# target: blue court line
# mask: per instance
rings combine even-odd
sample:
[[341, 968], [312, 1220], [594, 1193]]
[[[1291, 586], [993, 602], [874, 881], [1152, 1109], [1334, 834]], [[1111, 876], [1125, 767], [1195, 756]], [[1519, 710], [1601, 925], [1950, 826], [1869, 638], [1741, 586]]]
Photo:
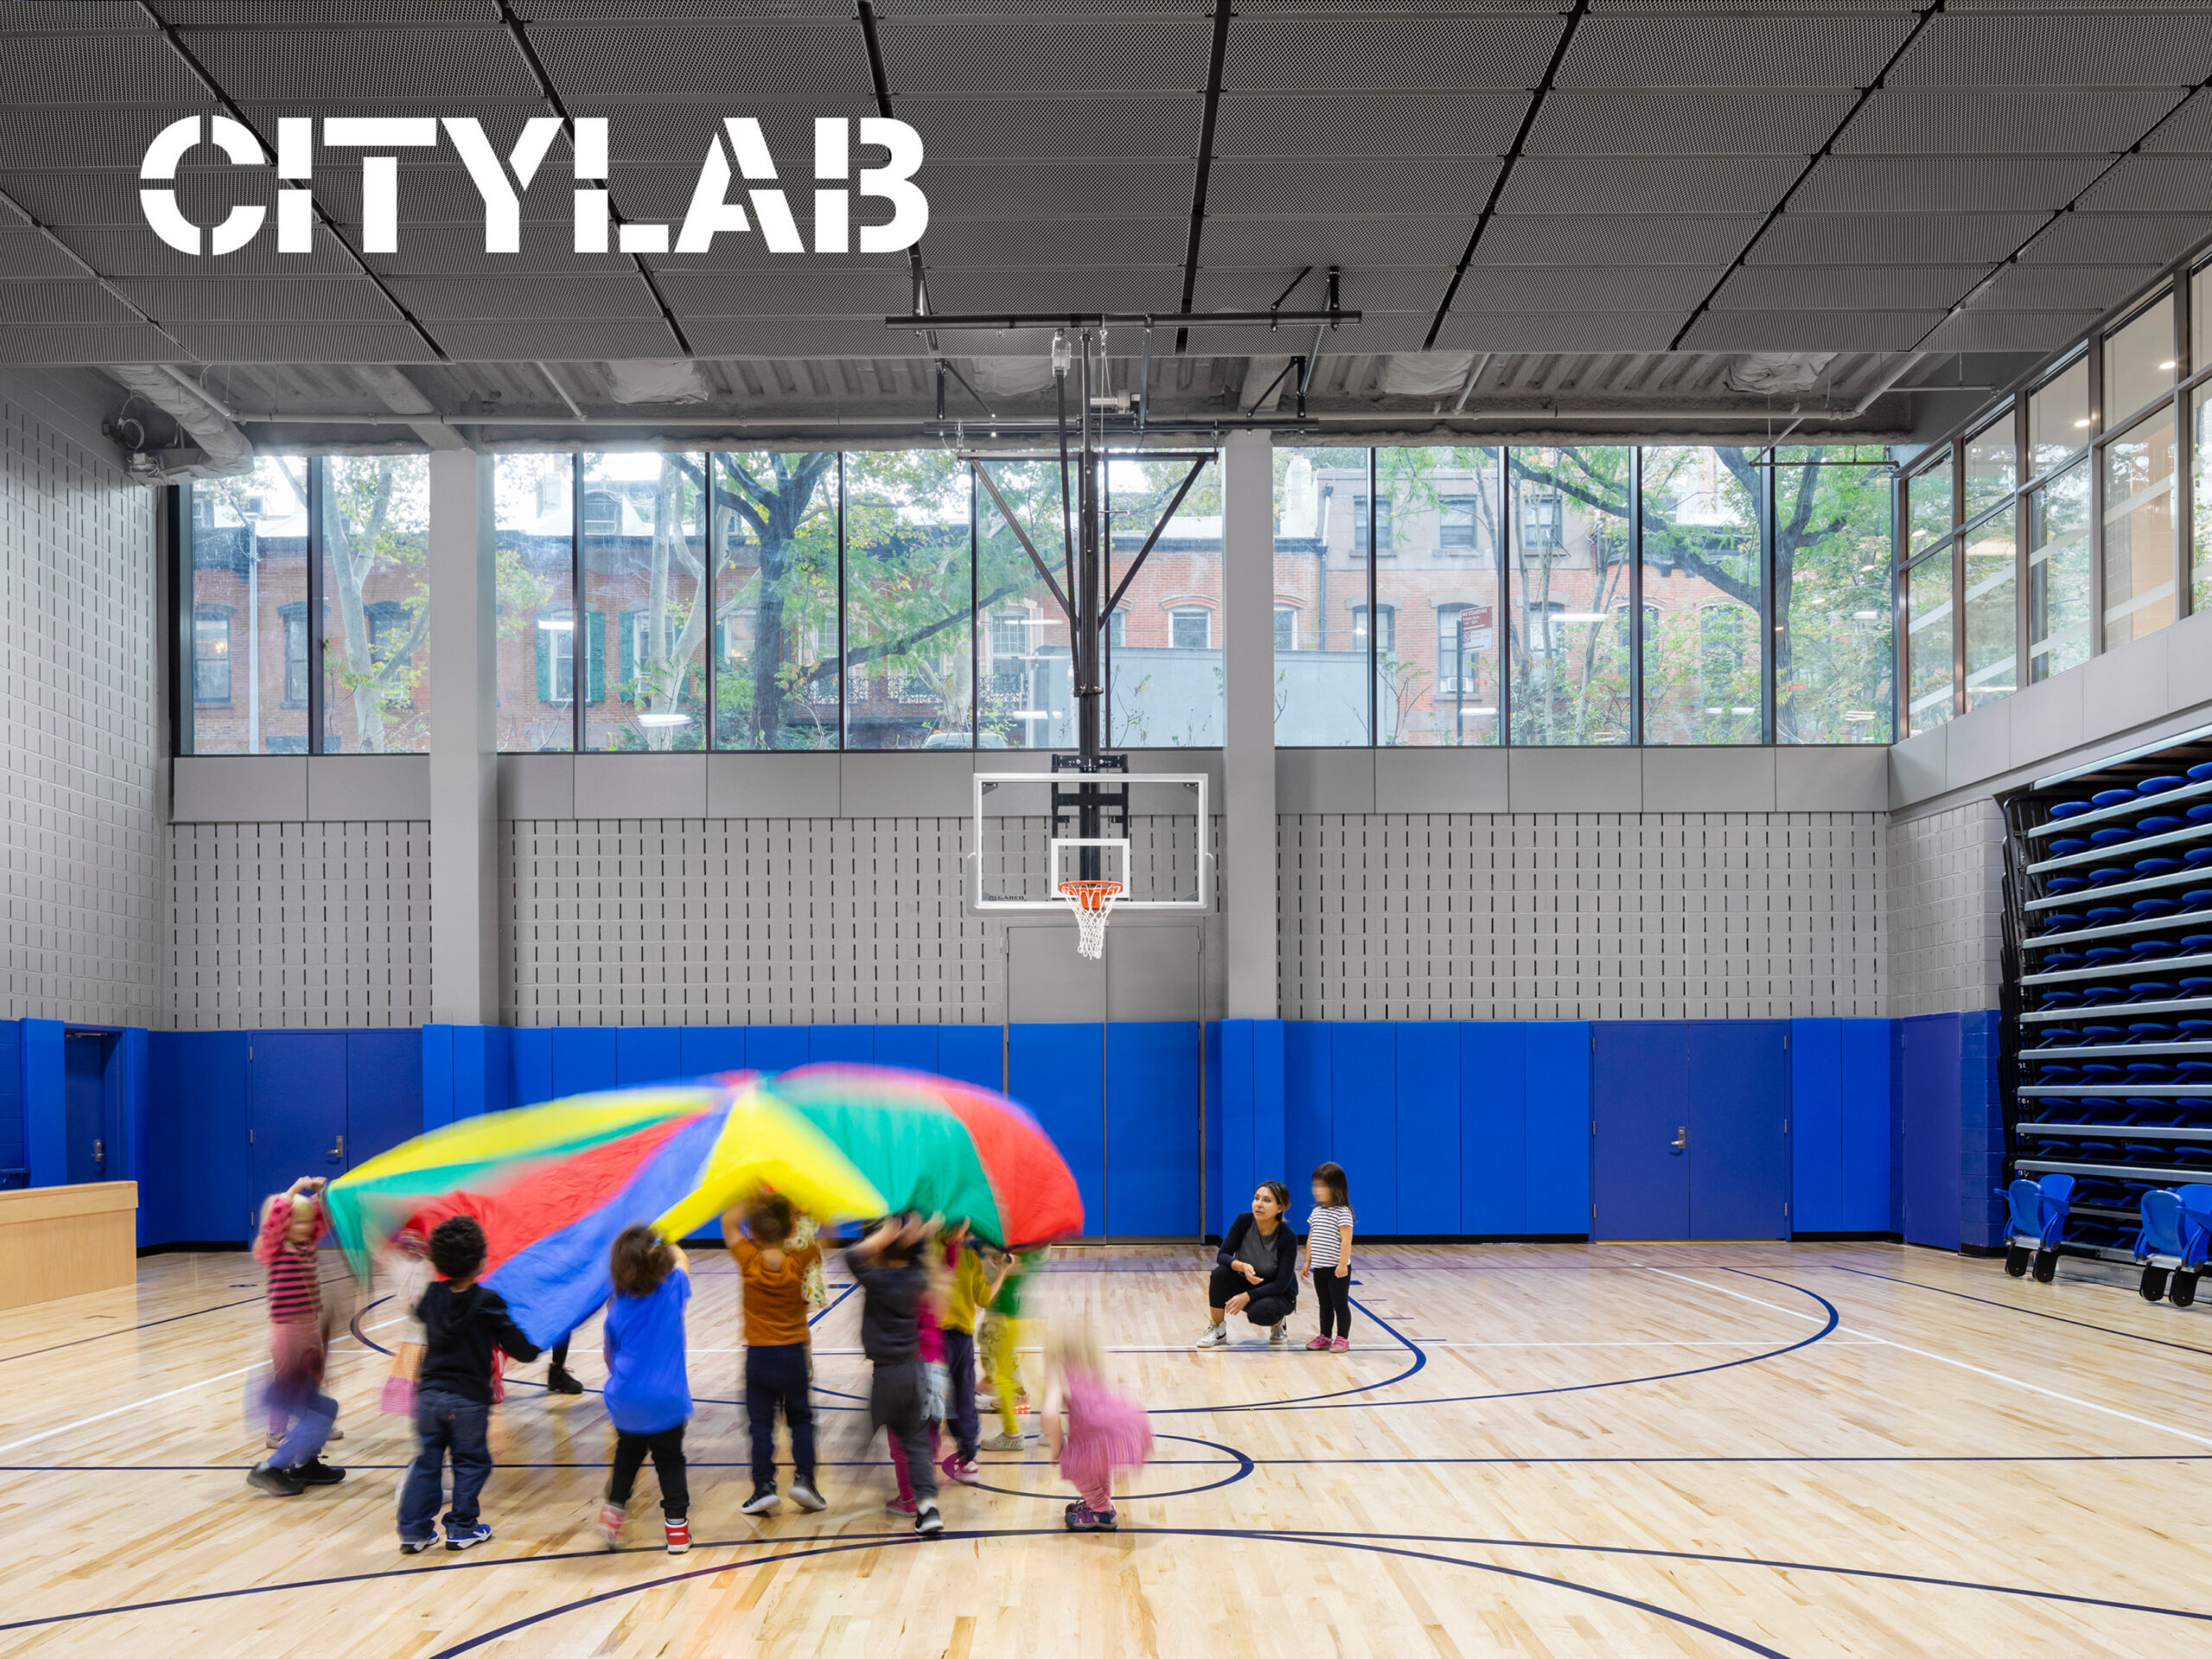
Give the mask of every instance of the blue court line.
[[[1202, 1485], [1156, 1492], [1132, 1492], [1123, 1495], [1130, 1500], [1153, 1501], [1200, 1494], [1240, 1482], [1252, 1474], [1257, 1460], [1236, 1448], [1190, 1436], [1160, 1434], [1156, 1439], [1206, 1446], [1226, 1453], [1235, 1462], [1232, 1473]], [[972, 1484], [975, 1489], [1005, 1496], [1065, 1502], [1065, 1491], [1034, 1492], [988, 1485], [980, 1481]], [[1057, 1463], [1043, 1459], [1025, 1459], [1015, 1461], [1001, 1460], [982, 1465], [987, 1468], [1046, 1467], [1057, 1470]], [[1196, 1465], [1218, 1467], [1217, 1459], [1147, 1459], [1146, 1467]]]
[[[126, 1326], [122, 1326], [41, 1348], [0, 1357], [0, 1364], [24, 1357], [35, 1357], [124, 1334], [130, 1334], [168, 1324], [238, 1306], [260, 1303], [264, 1297], [257, 1295]], [[341, 1274], [337, 1277], [319, 1281], [321, 1288], [348, 1281], [351, 1274]]]
[[2017, 1313], [2198, 1355], [2212, 1357], [2212, 1350], [2078, 1319], [1942, 1287], [1858, 1268], [1836, 1267], [1834, 1270], [1902, 1285]]
[[[1424, 1369], [1428, 1360], [1425, 1352], [1358, 1299], [1351, 1297], [1347, 1290], [1347, 1300], [1413, 1355], [1413, 1363], [1402, 1371], [1381, 1382], [1286, 1401], [1225, 1405], [1152, 1408], [1152, 1415], [1283, 1409], [1319, 1403], [1389, 1388], [1406, 1380]], [[1353, 1279], [1353, 1285], [1364, 1282]]]
[[[2004, 1465], [2212, 1462], [2212, 1452], [2192, 1454], [1746, 1454], [1560, 1457], [1527, 1456], [1447, 1457], [1247, 1458], [1254, 1466], [1505, 1466], [1809, 1465]], [[205, 1465], [0, 1465], [0, 1473], [168, 1472], [238, 1474], [239, 1464]], [[499, 1470], [606, 1470], [607, 1462], [563, 1462], [502, 1459], [496, 1465]], [[1057, 1467], [1048, 1458], [979, 1459], [983, 1468]], [[749, 1459], [712, 1461], [686, 1457], [688, 1469], [750, 1469]], [[888, 1468], [888, 1459], [818, 1461], [821, 1468]], [[1152, 1459], [1144, 1466], [1218, 1466], [1217, 1459]], [[411, 1465], [348, 1462], [347, 1471], [397, 1472]], [[1191, 1437], [1162, 1435], [1160, 1439], [1192, 1440], [1197, 1444], [1216, 1445]], [[778, 1466], [792, 1467], [786, 1458]]]
[[[1240, 1529], [1128, 1528], [1128, 1535], [1268, 1540], [1362, 1551], [1465, 1567], [1598, 1597], [1696, 1628], [1765, 1655], [1771, 1650], [1669, 1609], [1545, 1574], [1402, 1548], [1408, 1543], [1440, 1543], [1496, 1549], [1545, 1551], [1675, 1561], [1725, 1567], [1747, 1567], [2005, 1595], [2058, 1604], [2212, 1623], [2211, 1612], [2026, 1587], [1829, 1564], [1627, 1546], [1494, 1538], [1389, 1534], [1330, 1535]], [[0, 1623], [0, 1631], [34, 1628], [221, 1600], [378, 1580], [569, 1560], [603, 1559], [611, 1552], [595, 1549], [452, 1562], [252, 1586]], [[927, 1542], [905, 1529], [793, 1551], [766, 1538], [695, 1543], [696, 1549], [745, 1548], [769, 1545], [772, 1553], [696, 1569], [616, 1589], [543, 1611], [445, 1649], [430, 1659], [447, 1659], [541, 1622], [583, 1607], [696, 1578], [799, 1559], [899, 1545], [924, 1548]], [[1071, 1536], [1062, 1529], [947, 1529], [946, 1541]], [[613, 1554], [660, 1553], [641, 1545]]]

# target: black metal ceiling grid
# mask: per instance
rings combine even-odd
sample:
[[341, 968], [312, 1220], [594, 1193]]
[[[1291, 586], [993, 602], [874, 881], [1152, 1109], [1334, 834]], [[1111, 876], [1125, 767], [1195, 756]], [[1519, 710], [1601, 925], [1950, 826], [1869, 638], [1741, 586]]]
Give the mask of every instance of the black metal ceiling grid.
[[836, 22], [723, 22], [664, 26], [533, 24], [527, 36], [564, 99], [578, 103], [696, 105], [715, 114], [753, 113], [755, 104], [812, 106], [819, 101], [866, 99], [870, 91], [861, 41], [849, 15]]
[[1210, 267], [1285, 267], [1293, 271], [1307, 264], [1322, 269], [1333, 263], [1349, 270], [1389, 268], [1447, 269], [1466, 236], [1465, 215], [1382, 216], [1342, 215], [1330, 219], [1309, 215], [1244, 218], [1213, 214], [1207, 223], [1200, 278]]
[[1001, 218], [957, 220], [933, 214], [929, 251], [931, 273], [957, 270], [985, 272], [998, 269], [1082, 269], [1102, 264], [1175, 265], [1179, 260], [1187, 222], [1180, 216], [1076, 219], [1061, 216], [1065, 203], [1039, 204], [1049, 211], [1018, 220]]
[[1489, 157], [1504, 154], [1529, 102], [1524, 89], [1451, 94], [1396, 95], [1224, 92], [1216, 142], [1217, 162], [1267, 160], [1300, 168], [1310, 162], [1349, 160], [1393, 165], [1408, 161]]
[[1100, 17], [1086, 9], [1062, 8], [1049, 15], [978, 22], [954, 16], [918, 20], [886, 13], [880, 32], [894, 99], [914, 94], [965, 94], [994, 98], [1011, 92], [1198, 92], [1205, 86], [1211, 35], [1209, 8], [1175, 19]]
[[0, 289], [0, 317], [11, 324], [69, 323], [133, 324], [140, 319], [131, 308], [97, 283], [86, 279], [59, 281], [11, 281]]
[[2179, 86], [2194, 84], [2212, 74], [2212, 34], [2202, 16], [2091, 5], [2073, 13], [1973, 15], [1955, 10], [1936, 18], [1891, 76], [1891, 86], [1997, 89]]
[[1852, 95], [1842, 92], [1658, 92], [1645, 91], [1568, 92], [1555, 87], [1548, 96], [1523, 146], [1524, 156], [1805, 156], [1819, 147], [1851, 108]]
[[1674, 158], [1569, 158], [1524, 156], [1515, 168], [1497, 204], [1499, 215], [1624, 214], [1676, 211], [1723, 214], [1764, 211], [1802, 169], [1802, 156], [1716, 158], [1696, 167]]
[[1818, 266], [1855, 263], [1977, 264], [1986, 269], [2008, 253], [2036, 229], [2043, 216], [2034, 213], [1913, 214], [1824, 213], [1788, 213], [1777, 219], [1745, 257], [1745, 265]]
[[[999, 309], [1032, 313], [1081, 310], [1151, 310], [1165, 314], [1176, 310], [1180, 288], [1180, 266], [1169, 264], [1146, 267], [1102, 266], [1085, 270], [949, 270], [932, 265], [930, 282], [933, 299], [938, 308], [954, 313]], [[876, 315], [886, 315], [886, 307], [877, 306]]]
[[1793, 211], [1858, 213], [2054, 212], [2064, 207], [2113, 162], [2111, 155], [2036, 156], [1830, 156], [1817, 168], [1792, 203]]
[[1868, 16], [1857, 8], [1842, 16], [1737, 16], [1701, 5], [1702, 15], [1606, 15], [1598, 8], [1579, 30], [1555, 80], [1558, 89], [1626, 88], [1853, 89], [1866, 86], [1910, 32], [1916, 19], [1910, 10]]
[[2187, 88], [2179, 84], [2152, 89], [2109, 89], [2094, 92], [2032, 92], [1887, 90], [1877, 92], [1836, 141], [1834, 154], [1929, 156], [2033, 152], [2115, 154], [2127, 149], [2176, 104]]
[[1646, 215], [1504, 216], [1493, 220], [1471, 262], [1470, 271], [1489, 266], [1582, 267], [1593, 266], [1651, 268], [1683, 265], [1711, 270], [1721, 267], [1759, 226], [1757, 216], [1686, 214]]
[[2202, 156], [2137, 155], [2127, 159], [2081, 197], [2081, 208], [2092, 212], [2142, 212], [2198, 214], [2212, 210], [2212, 171]]
[[327, 99], [377, 102], [389, 96], [411, 99], [442, 99], [458, 108], [480, 100], [509, 101], [532, 98], [537, 89], [512, 53], [493, 16], [466, 28], [412, 23], [402, 32], [368, 19], [346, 29], [264, 26], [251, 29], [177, 27], [184, 45], [231, 98], [243, 104], [281, 100], [318, 105]]
[[311, 323], [180, 323], [164, 325], [198, 359], [211, 363], [265, 361], [312, 361], [372, 365], [434, 361], [434, 353], [416, 329], [406, 324], [340, 323], [320, 321]]
[[353, 276], [255, 278], [201, 276], [188, 277], [115, 278], [116, 285], [131, 302], [168, 326], [188, 322], [404, 322], [400, 311], [373, 285]]
[[2007, 266], [1991, 278], [1987, 287], [1974, 296], [1971, 304], [1977, 308], [2049, 311], [2101, 309], [2119, 297], [2147, 283], [2157, 273], [2158, 266], [2032, 264], [2024, 263]]
[[1072, 161], [1188, 163], [1197, 149], [1202, 100], [1192, 93], [1185, 94], [1107, 95], [1031, 94], [983, 101], [969, 98], [901, 96], [896, 101], [897, 113], [923, 137], [931, 172], [941, 163]]
[[595, 318], [609, 321], [649, 322], [660, 315], [649, 290], [631, 274], [590, 276], [454, 278], [447, 276], [428, 278], [394, 276], [390, 285], [416, 315], [430, 324], [462, 321], [540, 321]]
[[695, 317], [880, 317], [903, 306], [908, 299], [906, 271], [902, 268], [859, 271], [797, 272], [786, 265], [780, 273], [702, 273], [664, 269], [659, 276], [664, 294], [687, 321]]
[[1681, 314], [1678, 308], [1660, 312], [1611, 311], [1594, 317], [1577, 313], [1491, 315], [1455, 312], [1444, 321], [1434, 344], [1438, 349], [1552, 353], [1572, 352], [1662, 352]]
[[1302, 210], [1325, 218], [1350, 213], [1390, 214], [1456, 213], [1470, 218], [1481, 206], [1501, 166], [1494, 158], [1447, 162], [1401, 162], [1380, 171], [1370, 163], [1345, 162], [1307, 163], [1294, 168], [1272, 162], [1217, 161], [1212, 170], [1208, 213], [1236, 217], [1287, 216]]
[[2061, 312], [2023, 311], [1968, 308], [1954, 314], [1915, 344], [1919, 349], [1937, 352], [1990, 351], [2044, 353], [2080, 334], [2094, 321], [2103, 308]]
[[1989, 261], [1969, 264], [1894, 265], [1840, 264], [1808, 267], [1770, 264], [1745, 265], [1734, 271], [1713, 297], [1713, 309], [1816, 312], [1826, 308], [1841, 311], [1946, 310], [1988, 274]]
[[1308, 16], [1262, 14], [1239, 17], [1230, 34], [1223, 82], [1226, 92], [1294, 92], [1338, 95], [1370, 92], [1395, 94], [1491, 90], [1524, 92], [1541, 79], [1560, 30], [1558, 16], [1401, 16], [1349, 14]]
[[2127, 213], [2069, 212], [2028, 245], [2019, 256], [2022, 264], [2056, 263], [2093, 264], [2105, 261], [2160, 264], [2179, 257], [2203, 238], [2205, 226], [2199, 218], [2166, 214], [2131, 214]]

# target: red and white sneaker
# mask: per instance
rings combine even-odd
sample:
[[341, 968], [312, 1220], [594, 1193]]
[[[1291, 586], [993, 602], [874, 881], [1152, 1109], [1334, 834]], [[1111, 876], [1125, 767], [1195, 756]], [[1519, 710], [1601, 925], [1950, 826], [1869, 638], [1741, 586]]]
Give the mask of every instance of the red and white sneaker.
[[687, 1519], [683, 1521], [671, 1521], [666, 1522], [664, 1528], [667, 1554], [679, 1555], [687, 1553], [691, 1546], [690, 1529]]
[[949, 1455], [941, 1461], [939, 1468], [947, 1478], [961, 1484], [974, 1485], [980, 1482], [981, 1471], [979, 1464], [974, 1461], [961, 1461], [956, 1453]]
[[619, 1548], [626, 1519], [625, 1509], [610, 1503], [602, 1505], [596, 1522], [596, 1528], [606, 1548], [610, 1550]]
[[918, 1515], [915, 1499], [894, 1496], [886, 1501], [884, 1507], [887, 1513], [899, 1516], [911, 1518]]

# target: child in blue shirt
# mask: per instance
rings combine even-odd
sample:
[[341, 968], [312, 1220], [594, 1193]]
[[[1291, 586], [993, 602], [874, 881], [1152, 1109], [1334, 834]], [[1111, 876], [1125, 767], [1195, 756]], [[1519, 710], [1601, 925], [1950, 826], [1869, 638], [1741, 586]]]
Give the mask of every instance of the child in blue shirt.
[[642, 1224], [626, 1229], [611, 1246], [611, 1274], [615, 1292], [603, 1325], [608, 1378], [604, 1398], [618, 1433], [612, 1474], [599, 1525], [608, 1548], [618, 1548], [634, 1482], [648, 1453], [652, 1459], [661, 1488], [667, 1551], [678, 1555], [689, 1550], [688, 1484], [682, 1439], [693, 1408], [688, 1384], [684, 1316], [690, 1293], [684, 1252]]

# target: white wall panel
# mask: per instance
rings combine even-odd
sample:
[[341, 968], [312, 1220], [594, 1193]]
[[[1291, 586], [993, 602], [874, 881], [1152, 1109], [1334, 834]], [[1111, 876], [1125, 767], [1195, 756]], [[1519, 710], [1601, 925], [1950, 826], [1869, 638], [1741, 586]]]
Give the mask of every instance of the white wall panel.
[[159, 718], [153, 496], [99, 454], [0, 389], [0, 788], [5, 793], [4, 977], [0, 979], [0, 1018], [39, 1017], [121, 1024], [160, 1024], [161, 835], [156, 764]]
[[1286, 814], [1278, 821], [1282, 1013], [1285, 1018], [1400, 1020], [1872, 1016], [1883, 1010], [1883, 814], [1882, 813]]
[[176, 1029], [406, 1027], [430, 1020], [429, 830], [423, 822], [180, 823], [172, 830], [168, 940], [172, 1022]]
[[1888, 827], [1891, 897], [1890, 1012], [1898, 1016], [1996, 1008], [1999, 1002], [2004, 821], [1993, 800], [1980, 799]]

